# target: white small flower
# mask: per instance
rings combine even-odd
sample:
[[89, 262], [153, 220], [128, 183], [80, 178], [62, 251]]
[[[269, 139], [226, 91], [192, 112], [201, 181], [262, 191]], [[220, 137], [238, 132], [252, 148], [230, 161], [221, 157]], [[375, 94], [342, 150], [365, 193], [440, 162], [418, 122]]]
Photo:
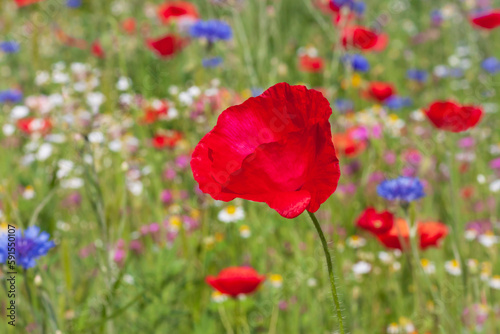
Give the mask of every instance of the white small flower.
[[464, 234], [465, 234], [465, 239], [470, 241], [476, 239], [478, 235], [478, 232], [474, 229], [467, 229]]
[[29, 200], [35, 197], [35, 192], [33, 187], [31, 186], [27, 186], [24, 190], [22, 195], [24, 199]]
[[179, 92], [179, 88], [177, 86], [173, 85], [168, 88], [168, 91], [171, 96], [172, 95], [177, 95]]
[[450, 274], [454, 276], [458, 276], [461, 275], [461, 270], [459, 261], [458, 261], [455, 259], [448, 261], [445, 262], [445, 270]]
[[478, 238], [478, 242], [485, 247], [489, 248], [493, 246], [499, 242], [499, 237], [495, 236], [491, 231], [480, 235]]
[[435, 273], [435, 267], [434, 263], [428, 260], [423, 258], [422, 260], [421, 258], [421, 264], [423, 269], [425, 273], [430, 275]]
[[362, 237], [355, 235], [353, 235], [347, 239], [347, 245], [350, 247], [355, 249], [360, 248], [366, 245], [366, 239], [365, 239]]
[[73, 170], [74, 166], [74, 164], [72, 161], [64, 159], [62, 159], [58, 161], [58, 168], [59, 168], [56, 174], [57, 177], [59, 178], [63, 178], [69, 175], [69, 173]]
[[211, 296], [211, 300], [216, 303], [221, 303], [227, 300], [227, 296], [218, 291], [213, 291]]
[[237, 207], [233, 205], [229, 205], [222, 210], [218, 213], [218, 219], [223, 222], [228, 223], [230, 223], [238, 221], [244, 219], [245, 215], [244, 211], [242, 207]]
[[309, 278], [307, 281], [307, 285], [310, 287], [314, 287], [317, 286], [317, 280], [314, 278]]
[[352, 268], [353, 272], [357, 275], [361, 275], [366, 274], [370, 272], [372, 268], [371, 264], [365, 261], [360, 261], [356, 263], [355, 263]]
[[490, 287], [496, 290], [500, 290], [500, 275], [496, 275], [492, 277], [489, 282]]
[[102, 143], [104, 140], [104, 136], [102, 132], [95, 131], [97, 132], [93, 132], [89, 133], [88, 138], [89, 142], [96, 144]]
[[496, 180], [491, 183], [490, 184], [489, 188], [491, 192], [496, 193], [500, 191], [500, 179], [499, 179], [497, 180]]
[[16, 129], [14, 125], [6, 123], [6, 124], [3, 125], [2, 130], [4, 135], [8, 137], [12, 135], [15, 131], [15, 129]]
[[63, 143], [67, 140], [66, 139], [65, 135], [61, 134], [50, 134], [46, 136], [45, 139], [47, 142], [56, 143]]
[[11, 118], [16, 120], [19, 119], [23, 118], [29, 115], [29, 111], [28, 107], [24, 106], [16, 106], [12, 108], [10, 116]]
[[240, 235], [241, 237], [246, 239], [250, 237], [251, 235], [251, 231], [249, 226], [247, 225], [241, 225], [239, 229]]
[[283, 283], [283, 278], [281, 275], [277, 274], [272, 274], [271, 276], [270, 274], [269, 280], [270, 284], [275, 288], [281, 288]]
[[99, 108], [105, 100], [105, 97], [102, 93], [98, 92], [92, 92], [87, 95], [87, 101], [88, 105], [92, 108], [93, 113], [97, 113], [99, 109]]
[[480, 174], [478, 175], [477, 176], [477, 182], [480, 184], [484, 184], [486, 181], [486, 179], [484, 175]]
[[200, 88], [196, 86], [193, 86], [189, 88], [187, 92], [193, 97], [198, 97], [201, 93], [201, 92]]
[[121, 150], [122, 146], [122, 144], [120, 140], [112, 140], [108, 145], [109, 149], [114, 152], [119, 152]]
[[191, 95], [187, 92], [181, 92], [178, 96], [180, 102], [183, 104], [188, 106], [192, 104], [193, 103], [193, 99]]
[[385, 264], [390, 264], [393, 260], [393, 256], [389, 253], [384, 251], [380, 251], [378, 254], [378, 257], [381, 262]]
[[140, 181], [132, 181], [127, 183], [128, 190], [134, 195], [137, 196], [141, 195], [143, 190], [143, 183]]
[[41, 72], [37, 72], [35, 79], [35, 83], [38, 87], [39, 86], [46, 84], [49, 80], [50, 78], [50, 74], [46, 71], [39, 71]]
[[397, 323], [391, 323], [387, 328], [387, 333], [390, 334], [399, 334], [400, 332], [399, 327]]
[[53, 146], [49, 143], [43, 143], [39, 148], [36, 155], [36, 159], [40, 161], [44, 161], [48, 159], [52, 154], [53, 150]]
[[131, 285], [133, 285], [135, 281], [134, 282], [134, 277], [129, 274], [125, 274], [123, 277], [123, 281], [128, 284]]
[[65, 73], [58, 71], [54, 71], [52, 74], [52, 79], [53, 83], [60, 84], [66, 83], [70, 81], [69, 75]]
[[64, 189], [78, 189], [84, 186], [84, 180], [80, 178], [74, 177], [76, 178], [72, 178], [61, 181], [60, 186]]
[[129, 89], [131, 84], [131, 80], [128, 78], [123, 76], [121, 77], [120, 77], [116, 85], [117, 90], [122, 91], [128, 90]]

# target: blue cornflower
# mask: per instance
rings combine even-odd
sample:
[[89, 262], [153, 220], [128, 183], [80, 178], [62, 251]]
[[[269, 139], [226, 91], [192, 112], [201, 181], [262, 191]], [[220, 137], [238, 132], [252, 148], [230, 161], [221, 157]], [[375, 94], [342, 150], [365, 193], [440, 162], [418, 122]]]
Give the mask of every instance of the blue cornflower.
[[72, 8], [79, 8], [82, 4], [82, 0], [67, 0], [66, 3], [67, 7]]
[[20, 44], [18, 42], [14, 41], [4, 41], [0, 42], [0, 50], [6, 53], [16, 53], [18, 52], [20, 48]]
[[7, 246], [8, 242], [7, 233], [5, 233], [2, 231], [0, 231], [0, 264], [6, 262], [8, 254]]
[[213, 57], [209, 58], [204, 58], [202, 61], [202, 65], [207, 68], [212, 68], [217, 67], [223, 63], [223, 58], [221, 57]]
[[[16, 264], [26, 269], [36, 266], [36, 259], [47, 254], [47, 253], [51, 248], [55, 247], [55, 243], [51, 240], [49, 240], [50, 236], [48, 232], [42, 231], [36, 226], [29, 226], [25, 231], [16, 230], [15, 243], [15, 254]], [[7, 238], [7, 234], [3, 233], [2, 232], [0, 248], [0, 262], [4, 263], [7, 255], [7, 243], [2, 241]]]
[[410, 69], [407, 71], [407, 75], [408, 79], [418, 82], [422, 83], [426, 82], [428, 77], [428, 73], [424, 70], [416, 69]]
[[403, 97], [396, 95], [392, 95], [384, 101], [384, 103], [389, 109], [396, 110], [406, 107], [408, 107], [412, 105], [412, 100], [408, 97]]
[[354, 71], [361, 72], [365, 72], [369, 71], [370, 67], [370, 65], [367, 59], [363, 56], [359, 54], [355, 54], [351, 55], [346, 55], [341, 58], [342, 62], [350, 64]]
[[189, 33], [192, 37], [197, 38], [206, 38], [208, 41], [213, 42], [217, 40], [228, 40], [232, 38], [232, 30], [230, 25], [223, 21], [215, 20], [211, 20], [205, 21], [199, 20], [190, 27]]
[[496, 73], [500, 71], [500, 62], [497, 58], [493, 57], [491, 57], [484, 59], [481, 63], [481, 67], [486, 71], [491, 74], [492, 74]]
[[377, 191], [378, 195], [388, 200], [399, 200], [405, 202], [410, 202], [421, 198], [425, 196], [422, 182], [417, 178], [401, 176], [395, 179], [386, 180], [381, 183], [377, 186]]
[[23, 98], [23, 95], [21, 91], [13, 89], [8, 89], [10, 90], [6, 90], [0, 91], [0, 103], [7, 103], [5, 102], [17, 103], [21, 102]]
[[363, 15], [366, 9], [366, 5], [364, 2], [360, 1], [354, 1], [351, 6], [351, 9], [358, 15]]
[[341, 112], [345, 112], [350, 111], [354, 109], [354, 105], [352, 101], [348, 99], [344, 99], [340, 98], [334, 101], [335, 108]]

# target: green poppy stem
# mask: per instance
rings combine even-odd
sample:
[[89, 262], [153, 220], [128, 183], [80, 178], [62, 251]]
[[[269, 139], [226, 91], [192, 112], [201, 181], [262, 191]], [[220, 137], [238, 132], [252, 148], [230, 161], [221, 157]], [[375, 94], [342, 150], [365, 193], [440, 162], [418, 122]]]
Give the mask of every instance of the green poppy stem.
[[326, 239], [319, 223], [314, 213], [307, 211], [314, 225], [321, 240], [327, 264], [329, 274], [331, 289], [332, 296], [334, 301], [339, 328], [341, 334], [345, 334], [343, 322], [342, 312], [341, 311], [339, 298], [337, 292], [337, 287], [336, 287], [332, 260]]

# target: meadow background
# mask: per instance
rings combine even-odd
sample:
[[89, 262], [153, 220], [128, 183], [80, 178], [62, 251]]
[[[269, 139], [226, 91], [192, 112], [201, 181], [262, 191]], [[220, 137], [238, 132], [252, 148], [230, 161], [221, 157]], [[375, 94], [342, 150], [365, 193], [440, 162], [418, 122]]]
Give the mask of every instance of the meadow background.
[[[389, 43], [382, 52], [345, 51], [340, 42], [341, 27], [334, 24], [326, 2], [306, 0], [233, 0], [193, 1], [202, 20], [219, 19], [231, 25], [232, 38], [211, 43], [191, 36], [180, 23], [162, 23], [156, 12], [162, 1], [108, 1], [84, 0], [73, 8], [64, 0], [45, 0], [19, 9], [15, 1], [0, 1], [0, 41], [17, 41], [18, 52], [0, 51], [0, 201], [0, 222], [24, 229], [35, 225], [48, 232], [55, 245], [35, 266], [17, 274], [17, 327], [7, 326], [5, 290], [0, 295], [1, 333], [331, 333], [336, 327], [321, 245], [307, 214], [288, 221], [263, 204], [245, 201], [217, 202], [198, 191], [188, 162], [194, 146], [213, 127], [220, 112], [281, 81], [319, 89], [332, 104], [332, 132], [342, 134], [354, 126], [379, 127], [381, 134], [353, 144], [355, 152], [339, 152], [342, 174], [338, 189], [316, 214], [330, 240], [346, 325], [351, 333], [500, 333], [500, 260], [498, 255], [500, 171], [492, 162], [500, 156], [498, 88], [500, 77], [482, 67], [483, 60], [499, 55], [500, 32], [478, 30], [469, 23], [468, 16], [486, 1], [369, 1], [358, 22], [388, 34]], [[413, 275], [409, 257], [381, 245], [376, 238], [356, 227], [356, 219], [367, 206], [390, 210], [398, 217], [406, 218], [404, 209], [376, 195], [379, 181], [407, 173], [420, 178], [425, 184], [426, 197], [412, 204], [411, 214], [419, 221], [441, 221], [451, 230], [440, 246], [420, 252], [426, 271]], [[420, 111], [439, 98], [483, 106], [485, 114], [478, 126], [462, 134], [437, 131]], [[238, 302], [217, 294], [204, 279], [229, 266], [249, 265], [268, 278], [257, 291]], [[363, 90], [373, 81], [387, 81], [412, 102], [396, 109], [364, 97]], [[171, 32], [190, 41], [168, 58], [160, 57], [146, 45], [146, 41]], [[371, 69], [361, 73], [341, 60], [345, 55], [357, 53], [367, 58]], [[51, 120], [50, 131], [38, 124], [38, 131], [23, 131], [17, 120], [28, 117]], [[299, 62], [304, 54], [321, 57], [323, 64], [319, 71], [306, 71]], [[226, 224], [220, 212], [233, 212], [235, 208], [244, 212], [242, 219]], [[408, 78], [408, 69], [426, 70], [427, 80], [420, 82]], [[207, 66], [206, 60], [220, 57], [218, 67]], [[0, 269], [4, 287], [7, 268]]]

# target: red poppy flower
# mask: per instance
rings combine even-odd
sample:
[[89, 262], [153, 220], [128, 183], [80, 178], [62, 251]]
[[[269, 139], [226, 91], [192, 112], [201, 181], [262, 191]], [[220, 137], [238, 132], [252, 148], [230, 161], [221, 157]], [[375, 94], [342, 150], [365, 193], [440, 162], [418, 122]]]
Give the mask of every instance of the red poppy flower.
[[234, 298], [241, 294], [252, 294], [265, 279], [265, 276], [259, 275], [257, 271], [249, 267], [228, 267], [220, 272], [217, 277], [209, 276], [206, 278], [206, 282], [221, 293], [226, 294]]
[[185, 1], [178, 1], [170, 2], [170, 1], [158, 7], [158, 15], [160, 19], [163, 23], [167, 23], [173, 20], [186, 19], [195, 19], [199, 17], [197, 9], [195, 5], [189, 2]]
[[484, 14], [471, 18], [471, 21], [474, 26], [481, 28], [490, 30], [496, 28], [500, 26], [500, 10], [496, 9]]
[[299, 64], [299, 66], [300, 70], [304, 72], [315, 73], [321, 72], [322, 71], [324, 66], [324, 62], [322, 58], [318, 57], [311, 57], [307, 55], [303, 55], [299, 57], [300, 66]]
[[161, 57], [170, 57], [182, 49], [186, 44], [186, 40], [183, 39], [171, 34], [165, 36], [155, 40], [148, 39], [147, 42], [148, 47], [154, 51], [155, 53]]
[[99, 58], [105, 58], [105, 53], [99, 41], [94, 41], [91, 46], [91, 51], [93, 55]]
[[16, 3], [18, 7], [22, 7], [36, 3], [41, 1], [43, 0], [15, 0]]
[[391, 229], [385, 233], [376, 235], [380, 242], [388, 248], [402, 250], [403, 248], [400, 242], [400, 238], [404, 241], [406, 249], [410, 246], [409, 243], [409, 228], [407, 222], [403, 219], [399, 218], [395, 219], [394, 223]]
[[360, 49], [365, 50], [369, 50], [377, 44], [378, 36], [376, 33], [363, 27], [357, 26], [349, 27], [345, 28], [342, 34], [342, 45], [345, 47], [351, 46]]
[[167, 103], [162, 102], [161, 104], [155, 107], [147, 107], [145, 111], [145, 114], [143, 118], [143, 122], [147, 124], [151, 124], [155, 122], [163, 116], [167, 115], [169, 107]]
[[122, 21], [122, 27], [125, 32], [129, 34], [133, 34], [135, 32], [136, 28], [136, 22], [134, 18], [128, 18]]
[[193, 153], [191, 164], [194, 177], [203, 192], [209, 194], [216, 200], [228, 201], [239, 198], [266, 203], [284, 217], [293, 219], [305, 210], [316, 212], [321, 204], [336, 190], [340, 175], [339, 164], [331, 138], [329, 118], [332, 112], [328, 100], [318, 91], [301, 86], [291, 86], [286, 83], [279, 83], [268, 89], [260, 96], [249, 99], [242, 104], [228, 108], [219, 116], [217, 124], [199, 143]]
[[438, 222], [427, 222], [423, 223], [417, 223], [417, 233], [420, 239], [420, 248], [425, 249], [432, 246], [439, 247], [440, 242], [448, 233], [448, 228], [445, 224]]
[[366, 143], [364, 141], [355, 139], [352, 137], [351, 133], [347, 132], [348, 133], [341, 133], [333, 134], [332, 139], [335, 147], [338, 154], [342, 154], [349, 158], [356, 157], [359, 153], [363, 152], [366, 147]]
[[[419, 243], [419, 247], [423, 250], [431, 246], [438, 247], [440, 240], [446, 236], [448, 232], [448, 228], [444, 224], [437, 222], [429, 222], [425, 223], [417, 223], [417, 232]], [[400, 239], [404, 242], [407, 249], [410, 247], [409, 239], [410, 231], [408, 225], [404, 219], [396, 219], [392, 228], [387, 233], [376, 235], [383, 245], [384, 244], [387, 248], [403, 250], [403, 247], [401, 246]]]
[[18, 120], [17, 125], [20, 130], [26, 134], [39, 133], [43, 135], [51, 132], [52, 126], [52, 122], [48, 119], [39, 119], [29, 117], [31, 118], [24, 118]]
[[473, 127], [478, 123], [484, 113], [480, 107], [470, 106], [461, 106], [452, 101], [438, 101], [431, 104], [425, 112], [427, 116], [434, 126], [440, 129], [453, 132], [463, 132]]
[[171, 133], [167, 135], [161, 134], [155, 135], [152, 140], [152, 142], [153, 146], [157, 149], [172, 148], [176, 145], [178, 141], [182, 139], [182, 135], [181, 133], [176, 131], [172, 131]]
[[394, 217], [392, 213], [388, 211], [377, 212], [373, 207], [368, 207], [358, 218], [356, 224], [359, 227], [369, 231], [377, 235], [382, 234], [390, 230], [394, 223]]
[[392, 84], [384, 82], [371, 82], [369, 85], [368, 89], [366, 90], [364, 94], [366, 97], [374, 99], [380, 102], [384, 101], [390, 97], [395, 94], [395, 89]]

